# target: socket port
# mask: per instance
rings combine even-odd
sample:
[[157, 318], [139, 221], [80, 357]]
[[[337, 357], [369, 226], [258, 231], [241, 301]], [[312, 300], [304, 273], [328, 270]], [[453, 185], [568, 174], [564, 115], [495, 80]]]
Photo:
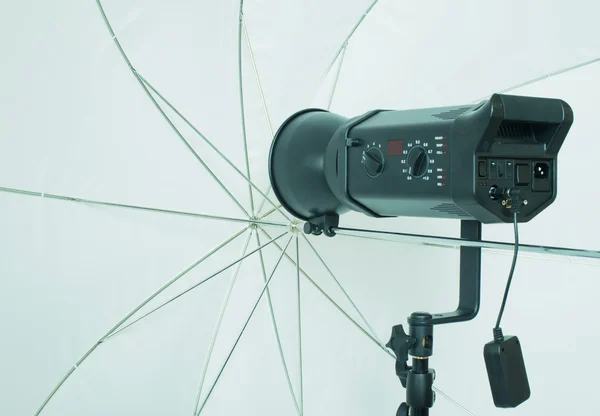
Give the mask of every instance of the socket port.
[[534, 178], [539, 179], [547, 179], [549, 176], [550, 168], [548, 164], [549, 163], [541, 162], [536, 162], [534, 166]]

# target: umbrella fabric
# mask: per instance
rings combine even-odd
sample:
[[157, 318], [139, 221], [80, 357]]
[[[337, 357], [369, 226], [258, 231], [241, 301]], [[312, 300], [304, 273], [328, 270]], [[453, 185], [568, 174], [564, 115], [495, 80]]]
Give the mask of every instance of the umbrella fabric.
[[[559, 156], [559, 196], [555, 203], [532, 222], [520, 226], [522, 243], [599, 250], [595, 155], [600, 153], [595, 102], [600, 78], [600, 38], [596, 33], [596, 2], [428, 2], [311, 0], [300, 2], [267, 0], [228, 1], [7, 1], [0, 17], [2, 36], [0, 152], [0, 323], [0, 415], [123, 415], [294, 415], [339, 415], [393, 414], [405, 395], [384, 347], [391, 328], [415, 310], [439, 312], [455, 309], [457, 294], [458, 250], [354, 237], [303, 237], [291, 216], [280, 209], [268, 183], [267, 157], [274, 130], [294, 111], [314, 105], [351, 117], [374, 108], [405, 109], [470, 103], [500, 92], [565, 99], [574, 108], [575, 122]], [[521, 338], [533, 397], [510, 414], [517, 415], [598, 414], [594, 378], [600, 359], [589, 351], [600, 339], [593, 329], [599, 261], [595, 260], [522, 253], [503, 322], [504, 332]], [[483, 345], [490, 340], [511, 260], [509, 251], [485, 250], [482, 267], [482, 308], [474, 322], [436, 327], [433, 366], [438, 393], [433, 415], [500, 415], [493, 405], [482, 354]], [[457, 237], [457, 221], [408, 218], [377, 220], [351, 213], [341, 217], [343, 226]], [[484, 240], [512, 241], [512, 226], [484, 226]], [[177, 280], [119, 326], [114, 326], [171, 279]], [[65, 374], [70, 377], [51, 395]]]

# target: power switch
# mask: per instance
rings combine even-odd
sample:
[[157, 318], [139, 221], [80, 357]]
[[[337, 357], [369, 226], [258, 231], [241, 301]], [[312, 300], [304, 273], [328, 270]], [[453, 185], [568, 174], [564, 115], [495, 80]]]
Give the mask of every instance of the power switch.
[[529, 165], [521, 164], [517, 164], [516, 167], [516, 185], [528, 185], [531, 181], [531, 172], [530, 167]]
[[487, 165], [485, 161], [479, 161], [478, 164], [478, 174], [479, 178], [485, 178], [487, 175]]
[[504, 160], [500, 160], [497, 164], [497, 170], [498, 178], [503, 178], [505, 175], [505, 162]]

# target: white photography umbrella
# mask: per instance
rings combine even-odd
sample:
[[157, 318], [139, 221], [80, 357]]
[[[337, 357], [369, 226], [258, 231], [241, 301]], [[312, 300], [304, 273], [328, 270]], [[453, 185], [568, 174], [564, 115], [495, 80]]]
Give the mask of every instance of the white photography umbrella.
[[[271, 189], [267, 159], [275, 131], [294, 112], [313, 106], [351, 118], [375, 109], [415, 109], [476, 103], [496, 92], [566, 100], [576, 117], [559, 155], [558, 198], [532, 221], [520, 225], [521, 250], [503, 322], [505, 333], [520, 335], [532, 394], [529, 400], [509, 412], [513, 415], [599, 414], [595, 377], [600, 359], [592, 350], [600, 338], [594, 329], [599, 269], [596, 175], [598, 144], [596, 106], [600, 69], [600, 37], [596, 34], [598, 6], [595, 2], [404, 2], [388, 0], [230, 1], [139, 0], [65, 1], [5, 2], [0, 20], [3, 57], [0, 138], [0, 310], [3, 334], [0, 343], [0, 415], [393, 415], [406, 394], [394, 372], [395, 354], [385, 347], [393, 325], [403, 324], [413, 311], [445, 312], [455, 309], [458, 296], [459, 220], [410, 217], [378, 219], [351, 212], [340, 217], [340, 228], [370, 231], [341, 231], [333, 238], [302, 234], [303, 223], [284, 209]], [[494, 407], [483, 356], [483, 345], [490, 341], [512, 259], [513, 227], [509, 224], [483, 226], [481, 308], [476, 320], [437, 327], [431, 366], [436, 369], [434, 415], [495, 415], [505, 411]]]

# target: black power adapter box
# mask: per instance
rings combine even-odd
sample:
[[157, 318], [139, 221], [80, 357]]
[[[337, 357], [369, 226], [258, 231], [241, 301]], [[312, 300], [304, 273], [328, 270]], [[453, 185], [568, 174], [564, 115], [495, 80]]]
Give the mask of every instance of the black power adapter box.
[[530, 397], [530, 388], [528, 380], [520, 342], [516, 336], [506, 336], [501, 340], [492, 341], [484, 346], [484, 356], [495, 406], [501, 408], [512, 408], [516, 407], [525, 401]]

